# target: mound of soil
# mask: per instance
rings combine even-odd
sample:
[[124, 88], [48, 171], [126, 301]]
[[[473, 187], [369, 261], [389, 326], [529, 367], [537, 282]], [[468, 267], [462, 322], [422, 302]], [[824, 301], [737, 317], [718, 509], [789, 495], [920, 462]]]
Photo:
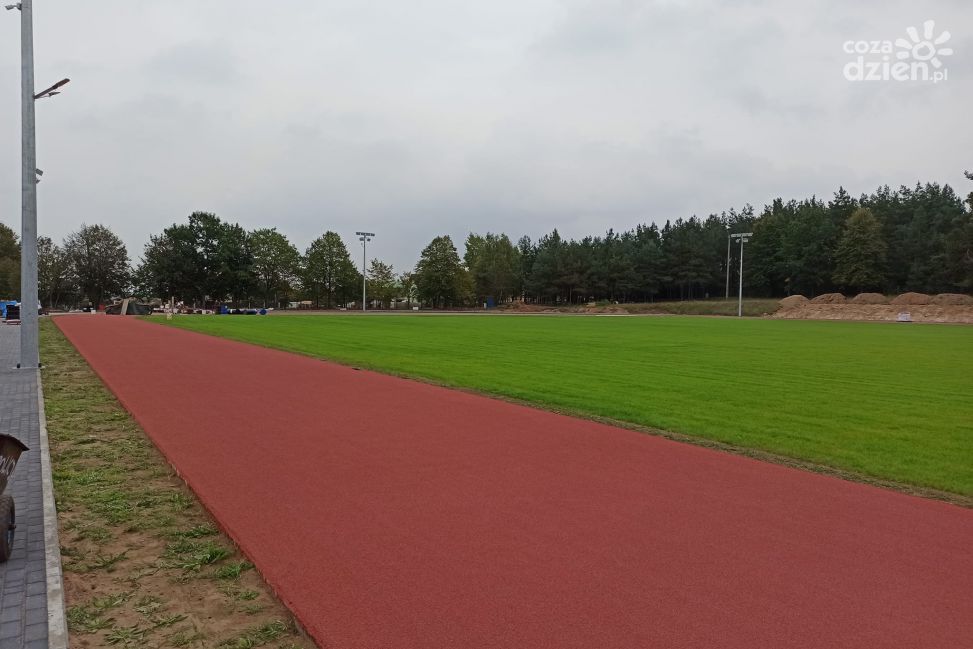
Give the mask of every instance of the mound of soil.
[[781, 309], [793, 309], [809, 302], [808, 298], [802, 295], [792, 295], [780, 300], [779, 303]]
[[860, 293], [850, 300], [853, 304], [888, 304], [889, 301], [887, 297], [879, 293]]
[[919, 293], [909, 292], [900, 295], [891, 300], [891, 305], [929, 305], [932, 299], [930, 295]]
[[843, 304], [847, 301], [844, 295], [840, 293], [829, 293], [820, 295], [812, 299], [811, 302], [815, 304]]
[[973, 305], [913, 305], [904, 310], [902, 305], [882, 304], [814, 304], [809, 302], [789, 309], [780, 309], [771, 317], [788, 319], [843, 320], [863, 320], [895, 322], [900, 312], [906, 310], [910, 313], [912, 322], [949, 323], [973, 324]]
[[608, 305], [604, 306], [587, 306], [580, 310], [582, 313], [591, 314], [628, 314], [627, 310], [617, 305]]
[[931, 301], [934, 305], [950, 306], [969, 305], [973, 305], [973, 297], [963, 294], [945, 293], [934, 296]]

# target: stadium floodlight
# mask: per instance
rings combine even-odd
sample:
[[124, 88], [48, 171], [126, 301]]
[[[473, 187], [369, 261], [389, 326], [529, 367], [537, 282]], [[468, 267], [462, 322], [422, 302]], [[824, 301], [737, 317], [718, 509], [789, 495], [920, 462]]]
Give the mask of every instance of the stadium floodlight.
[[738, 239], [740, 243], [740, 258], [739, 281], [738, 310], [738, 317], [742, 317], [742, 306], [743, 284], [743, 251], [744, 243], [749, 242], [749, 238], [753, 236], [752, 232], [747, 233], [730, 234], [731, 239]]
[[356, 235], [358, 235], [363, 247], [363, 284], [362, 311], [366, 311], [366, 291], [367, 279], [366, 265], [367, 255], [366, 250], [368, 241], [369, 243], [375, 235], [375, 233], [363, 232], [356, 232]]

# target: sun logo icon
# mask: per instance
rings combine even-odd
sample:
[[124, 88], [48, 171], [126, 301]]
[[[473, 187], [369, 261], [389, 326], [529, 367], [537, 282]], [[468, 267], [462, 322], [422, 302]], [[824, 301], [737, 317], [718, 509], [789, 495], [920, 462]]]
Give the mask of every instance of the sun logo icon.
[[951, 37], [950, 31], [943, 31], [939, 36], [934, 38], [935, 21], [929, 19], [923, 23], [923, 33], [921, 39], [916, 27], [908, 27], [906, 31], [910, 39], [898, 38], [895, 43], [897, 47], [902, 48], [896, 55], [898, 59], [906, 59], [910, 58], [916, 61], [931, 63], [934, 68], [940, 68], [943, 64], [939, 57], [953, 54], [952, 48], [941, 48], [940, 45], [947, 42]]

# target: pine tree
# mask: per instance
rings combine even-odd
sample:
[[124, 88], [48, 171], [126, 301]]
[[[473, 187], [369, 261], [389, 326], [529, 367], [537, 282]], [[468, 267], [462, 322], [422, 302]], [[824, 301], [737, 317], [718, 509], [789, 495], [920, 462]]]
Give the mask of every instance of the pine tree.
[[868, 208], [859, 208], [849, 217], [835, 254], [836, 264], [834, 279], [838, 284], [862, 292], [869, 289], [881, 289], [885, 284], [885, 274], [887, 247], [882, 235], [882, 224]]

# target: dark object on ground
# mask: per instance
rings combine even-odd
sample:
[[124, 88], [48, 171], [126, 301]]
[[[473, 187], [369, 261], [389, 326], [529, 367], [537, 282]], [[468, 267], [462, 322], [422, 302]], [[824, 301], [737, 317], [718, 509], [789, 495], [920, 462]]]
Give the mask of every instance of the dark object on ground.
[[[0, 562], [8, 561], [12, 549], [16, 524], [14, 499], [8, 495], [0, 495]], [[4, 434], [0, 434], [0, 494], [5, 490], [9, 477], [11, 476], [22, 453], [29, 449], [17, 438]]]
[[4, 321], [20, 321], [20, 306], [13, 304], [8, 304], [5, 310]]
[[130, 301], [123, 301], [122, 303], [111, 305], [104, 310], [107, 315], [120, 315], [123, 307], [127, 305], [127, 310], [125, 315], [150, 315], [152, 311], [151, 305], [141, 304]]
[[0, 536], [0, 563], [6, 562], [11, 556], [16, 525], [15, 504], [13, 498], [8, 495], [0, 495], [0, 524], [3, 528], [3, 532]]

